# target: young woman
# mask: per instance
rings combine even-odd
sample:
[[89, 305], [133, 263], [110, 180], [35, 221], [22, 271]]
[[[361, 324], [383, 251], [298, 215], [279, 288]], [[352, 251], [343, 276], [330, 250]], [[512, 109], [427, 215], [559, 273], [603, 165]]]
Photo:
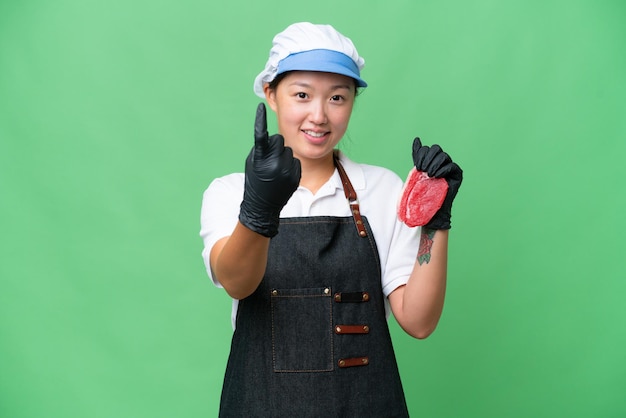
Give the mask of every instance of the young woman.
[[416, 169], [447, 179], [448, 191], [444, 204], [425, 227], [410, 228], [398, 220], [396, 206], [403, 189], [402, 179], [386, 168], [356, 163], [335, 149], [347, 129], [357, 92], [368, 85], [359, 74], [365, 63], [350, 40], [330, 26], [296, 23], [275, 36], [267, 65], [255, 81], [254, 90], [276, 114], [279, 134], [268, 136], [265, 105], [260, 103], [256, 115], [253, 147], [247, 158], [244, 173], [233, 174], [214, 180], [204, 194], [201, 219], [201, 233], [205, 247], [203, 253], [209, 276], [233, 298], [233, 325], [235, 329], [221, 397], [220, 416], [408, 417], [408, 413], [387, 324], [389, 309], [406, 333], [424, 339], [436, 328], [444, 303], [451, 206], [462, 179], [462, 171], [439, 146], [425, 147], [416, 137], [412, 151]]

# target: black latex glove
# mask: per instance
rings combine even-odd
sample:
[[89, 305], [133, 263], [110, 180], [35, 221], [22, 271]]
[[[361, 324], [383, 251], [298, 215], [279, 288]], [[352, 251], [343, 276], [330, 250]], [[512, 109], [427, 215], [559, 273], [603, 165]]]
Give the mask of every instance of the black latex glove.
[[246, 160], [244, 194], [240, 208], [239, 221], [245, 226], [253, 231], [270, 238], [278, 234], [278, 229], [280, 212], [299, 185], [301, 174], [300, 160], [294, 158], [291, 148], [284, 146], [284, 138], [279, 134], [268, 136], [265, 104], [261, 103], [257, 108], [254, 132], [255, 143]]
[[453, 162], [449, 155], [443, 151], [439, 145], [423, 146], [419, 138], [414, 138], [412, 155], [414, 164], [417, 170], [427, 173], [429, 177], [444, 178], [448, 184], [448, 189], [446, 197], [441, 207], [424, 227], [431, 229], [451, 229], [451, 210], [453, 201], [457, 193], [462, 181], [463, 173], [461, 169], [457, 164]]

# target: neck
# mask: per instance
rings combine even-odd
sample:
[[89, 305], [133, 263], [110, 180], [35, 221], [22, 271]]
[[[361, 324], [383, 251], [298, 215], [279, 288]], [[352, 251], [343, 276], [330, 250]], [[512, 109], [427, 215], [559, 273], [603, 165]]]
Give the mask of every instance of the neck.
[[320, 189], [323, 184], [325, 184], [334, 173], [335, 167], [333, 160], [333, 154], [331, 153], [326, 157], [314, 160], [301, 160], [302, 175], [301, 175], [300, 186], [305, 187], [314, 194]]

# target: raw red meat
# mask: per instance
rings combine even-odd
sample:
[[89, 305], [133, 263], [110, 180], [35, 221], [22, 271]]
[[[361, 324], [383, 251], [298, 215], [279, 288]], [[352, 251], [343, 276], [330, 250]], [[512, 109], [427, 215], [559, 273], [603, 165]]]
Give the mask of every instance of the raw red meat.
[[400, 220], [410, 227], [422, 226], [427, 224], [442, 205], [447, 193], [448, 185], [445, 179], [441, 178], [431, 178], [425, 172], [419, 171], [413, 168], [409, 173], [400, 198], [398, 204], [398, 216]]

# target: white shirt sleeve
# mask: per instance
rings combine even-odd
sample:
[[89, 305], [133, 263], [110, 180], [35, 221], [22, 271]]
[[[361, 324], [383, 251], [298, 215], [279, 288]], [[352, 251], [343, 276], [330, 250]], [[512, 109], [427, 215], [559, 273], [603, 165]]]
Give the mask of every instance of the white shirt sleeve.
[[236, 173], [213, 180], [203, 195], [201, 214], [201, 224], [200, 235], [204, 244], [202, 255], [208, 275], [218, 287], [222, 287], [213, 276], [210, 266], [210, 252], [215, 243], [220, 239], [231, 235], [238, 221], [239, 209], [243, 197], [244, 177], [243, 173]]

